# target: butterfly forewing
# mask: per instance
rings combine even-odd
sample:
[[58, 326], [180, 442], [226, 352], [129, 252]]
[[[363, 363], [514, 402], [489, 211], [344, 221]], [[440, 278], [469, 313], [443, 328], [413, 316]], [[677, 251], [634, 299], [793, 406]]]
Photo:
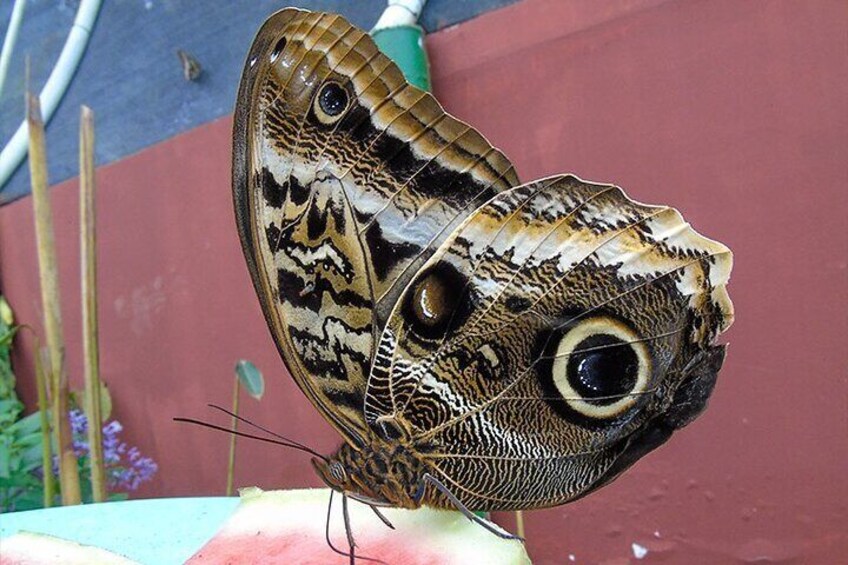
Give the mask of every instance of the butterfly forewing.
[[246, 259], [269, 326], [290, 371], [301, 389], [352, 445], [365, 445], [368, 432], [362, 408], [376, 341], [397, 298], [417, 270], [463, 219], [501, 190], [518, 184], [511, 163], [472, 128], [447, 114], [431, 96], [406, 83], [399, 69], [378, 51], [371, 38], [339, 16], [285, 9], [269, 18], [258, 33], [245, 64], [235, 111], [233, 185], [237, 221]]

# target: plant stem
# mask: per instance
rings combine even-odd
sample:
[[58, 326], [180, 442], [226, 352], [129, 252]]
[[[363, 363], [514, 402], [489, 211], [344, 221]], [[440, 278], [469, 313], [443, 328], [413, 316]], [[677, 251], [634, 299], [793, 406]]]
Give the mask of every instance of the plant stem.
[[82, 105], [80, 120], [80, 227], [83, 341], [86, 412], [88, 423], [92, 496], [93, 502], [104, 502], [107, 498], [102, 440], [101, 384], [99, 370], [98, 315], [97, 304], [95, 178], [94, 151], [94, 115], [90, 108]]
[[44, 353], [36, 337], [35, 373], [38, 401], [38, 405], [41, 428], [43, 484], [43, 505], [46, 509], [52, 506], [55, 496], [55, 488], [52, 464], [51, 431], [48, 413], [49, 409], [47, 393], [47, 379], [44, 369], [43, 357]]
[[523, 511], [519, 510], [515, 512], [516, 526], [516, 532], [518, 536], [525, 539], [525, 531], [524, 522]]
[[34, 213], [35, 218], [42, 301], [46, 339], [50, 357], [50, 373], [57, 383], [56, 394], [53, 400], [54, 419], [58, 437], [57, 448], [59, 455], [60, 484], [63, 504], [79, 504], [81, 500], [77, 461], [73, 451], [71, 433], [68, 418], [68, 377], [65, 371], [64, 354], [58, 284], [58, 277], [52, 221], [48, 189], [44, 127], [38, 97], [27, 90], [27, 117], [29, 137], [29, 162]]
[[[226, 496], [232, 496], [233, 492], [234, 472], [236, 449], [236, 444], [237, 436], [231, 433], [227, 475]], [[232, 410], [233, 414], [238, 415], [239, 409], [240, 383], [237, 375], [234, 379], [233, 399]], [[237, 432], [238, 421], [234, 416], [232, 419], [232, 430]]]

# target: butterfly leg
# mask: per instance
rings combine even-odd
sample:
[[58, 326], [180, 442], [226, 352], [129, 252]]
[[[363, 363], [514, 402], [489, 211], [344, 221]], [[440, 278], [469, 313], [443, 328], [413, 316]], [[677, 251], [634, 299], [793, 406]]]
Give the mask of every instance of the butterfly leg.
[[[334, 546], [331, 540], [330, 535], [330, 527], [331, 513], [333, 501], [333, 498], [335, 491], [331, 489], [330, 492], [325, 530], [325, 538], [328, 545], [335, 553], [345, 556], [349, 556], [349, 554], [338, 549]], [[354, 558], [351, 556], [352, 560]]]
[[351, 563], [353, 563], [355, 558], [354, 555], [356, 544], [354, 539], [350, 521], [348, 505], [348, 497], [344, 494], [342, 494], [342, 499], [343, 515], [346, 535], [350, 550]]
[[501, 530], [493, 526], [487, 521], [481, 518], [469, 509], [440, 481], [428, 473], [425, 473], [421, 484], [415, 497], [417, 501], [422, 497], [427, 483], [432, 485], [448, 498], [455, 508], [472, 521], [480, 525], [493, 534], [503, 539], [525, 541], [520, 537]]
[[388, 527], [393, 530], [395, 529], [394, 525], [390, 522], [386, 516], [375, 506], [369, 506], [372, 510], [383, 523]]
[[344, 495], [351, 499], [368, 505], [374, 512], [380, 520], [382, 522], [391, 529], [394, 530], [395, 526], [389, 520], [380, 510], [380, 508], [390, 508], [393, 506], [387, 502], [352, 492], [345, 492]]
[[[356, 564], [356, 542], [353, 538], [353, 529], [350, 525], [350, 513], [347, 506], [348, 495], [342, 492], [342, 514], [344, 518], [348, 547], [350, 547], [350, 554], [336, 549], [330, 541], [330, 520], [329, 509], [327, 513], [327, 542], [332, 550], [340, 555], [344, 555], [350, 558], [350, 565]], [[384, 565], [389, 565], [384, 561], [370, 557], [363, 557], [359, 556], [359, 561], [370, 561]], [[389, 523], [382, 514], [372, 507], [372, 508], [385, 523]], [[330, 505], [333, 501], [332, 490], [330, 496]], [[395, 528], [389, 524], [393, 530]]]
[[392, 507], [389, 503], [376, 499], [350, 492], [346, 492], [343, 494], [351, 499], [362, 503], [368, 505], [381, 521], [388, 527], [393, 530], [395, 529], [394, 525], [382, 513], [379, 509], [381, 507]]

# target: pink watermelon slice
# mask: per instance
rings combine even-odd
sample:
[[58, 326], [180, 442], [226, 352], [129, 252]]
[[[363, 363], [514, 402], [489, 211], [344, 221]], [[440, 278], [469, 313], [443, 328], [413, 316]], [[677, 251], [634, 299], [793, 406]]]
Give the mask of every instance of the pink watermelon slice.
[[[194, 565], [227, 565], [262, 563], [334, 564], [347, 565], [348, 558], [333, 552], [326, 542], [325, 535], [329, 489], [313, 489], [265, 492], [257, 488], [241, 489], [241, 504], [213, 538], [186, 563]], [[518, 541], [501, 539], [456, 512], [424, 508], [416, 510], [382, 509], [383, 514], [396, 528], [392, 531], [364, 504], [350, 502], [350, 519], [357, 546], [356, 555], [380, 560], [391, 565], [439, 565], [481, 563], [496, 565], [526, 564], [531, 563], [522, 543]], [[344, 529], [340, 497], [336, 495], [331, 519], [330, 538], [338, 549], [348, 551], [348, 546]]]
[[0, 565], [137, 565], [136, 562], [101, 548], [85, 545], [79, 543], [40, 533], [21, 532], [0, 540]]

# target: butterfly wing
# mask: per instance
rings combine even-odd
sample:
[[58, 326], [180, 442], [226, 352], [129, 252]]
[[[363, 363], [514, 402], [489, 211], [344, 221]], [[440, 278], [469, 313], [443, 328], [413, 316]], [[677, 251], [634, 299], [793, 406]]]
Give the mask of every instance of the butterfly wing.
[[365, 386], [376, 341], [395, 302], [408, 281], [461, 220], [499, 191], [518, 184], [511, 163], [474, 129], [446, 113], [431, 95], [408, 84], [397, 67], [377, 49], [370, 37], [338, 15], [284, 9], [270, 17], [257, 34], [245, 65], [236, 103], [234, 131], [233, 188], [237, 223], [246, 260], [268, 324], [288, 368], [298, 385], [350, 444], [363, 445], [366, 430], [362, 412]]
[[403, 429], [434, 475], [470, 508], [491, 510], [545, 507], [571, 500], [607, 482], [698, 414], [707, 400], [723, 357], [723, 349], [712, 342], [732, 321], [732, 306], [725, 289], [732, 262], [730, 250], [697, 234], [674, 209], [634, 203], [617, 187], [584, 182], [572, 176], [559, 176], [521, 186], [498, 194], [460, 225], [415, 276], [399, 300], [382, 335], [366, 395], [366, 421], [375, 434], [387, 438]]

